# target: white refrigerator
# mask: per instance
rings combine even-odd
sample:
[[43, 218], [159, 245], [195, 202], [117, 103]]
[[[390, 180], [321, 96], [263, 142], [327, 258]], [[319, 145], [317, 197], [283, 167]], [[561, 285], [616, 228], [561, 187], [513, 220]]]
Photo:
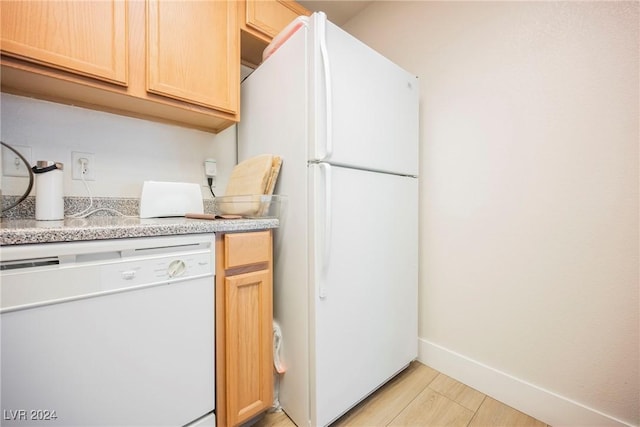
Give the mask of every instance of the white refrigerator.
[[281, 210], [281, 226], [275, 233], [274, 286], [274, 318], [282, 332], [280, 359], [284, 370], [279, 382], [279, 403], [290, 418], [299, 426], [322, 426], [330, 424], [417, 358], [418, 218], [418, 79], [331, 23], [323, 13], [317, 13], [241, 84], [241, 118], [238, 128], [238, 157], [239, 161], [263, 153], [277, 154], [284, 158], [275, 193], [288, 196]]

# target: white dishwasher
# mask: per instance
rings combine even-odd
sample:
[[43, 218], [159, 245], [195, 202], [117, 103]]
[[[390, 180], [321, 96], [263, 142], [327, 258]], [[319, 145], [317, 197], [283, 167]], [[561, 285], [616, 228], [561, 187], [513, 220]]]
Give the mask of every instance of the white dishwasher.
[[214, 234], [191, 235], [80, 242], [4, 246], [0, 248], [1, 269], [0, 296], [1, 358], [1, 425], [92, 426], [215, 426], [214, 287], [215, 258]]

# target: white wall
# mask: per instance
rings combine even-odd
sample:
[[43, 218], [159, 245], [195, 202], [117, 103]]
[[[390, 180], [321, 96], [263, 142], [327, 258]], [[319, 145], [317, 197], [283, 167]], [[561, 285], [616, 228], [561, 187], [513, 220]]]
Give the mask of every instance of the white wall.
[[345, 25], [347, 30], [421, 78], [420, 324], [421, 360], [553, 425], [639, 424], [639, 199], [639, 2], [378, 2], [374, 3]]
[[[206, 183], [203, 167], [205, 158], [216, 158], [219, 177], [215, 191], [217, 195], [224, 194], [227, 179], [236, 161], [235, 138], [235, 125], [217, 135], [206, 132], [38, 100], [2, 93], [0, 97], [1, 140], [7, 144], [32, 147], [32, 165], [38, 160], [51, 160], [61, 162], [65, 165], [65, 196], [87, 196], [82, 180], [71, 180], [71, 152], [75, 151], [95, 154], [95, 181], [88, 181], [92, 194], [101, 197], [139, 197], [144, 180]], [[2, 195], [21, 195], [27, 186], [27, 178], [15, 178], [2, 176]], [[203, 196], [211, 197], [207, 188], [203, 186]]]

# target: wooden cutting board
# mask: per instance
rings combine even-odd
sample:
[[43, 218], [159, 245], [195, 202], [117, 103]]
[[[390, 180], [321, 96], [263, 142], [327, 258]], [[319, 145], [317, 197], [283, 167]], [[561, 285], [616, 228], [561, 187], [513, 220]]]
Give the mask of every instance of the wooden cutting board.
[[273, 155], [265, 154], [250, 158], [242, 162], [235, 166], [230, 176], [224, 196], [249, 195], [256, 195], [265, 194], [267, 187], [267, 183], [272, 172], [273, 160]]
[[[267, 213], [270, 205], [269, 201], [263, 201], [260, 195], [269, 195], [273, 193], [282, 162], [281, 157], [268, 154], [264, 154], [245, 160], [234, 167], [228, 182], [225, 197], [231, 196], [231, 198], [220, 202], [219, 207], [220, 213], [231, 215], [238, 215], [250, 217], [263, 216]], [[235, 200], [232, 196], [254, 196], [241, 198]]]
[[[274, 190], [282, 163], [281, 157], [277, 156], [273, 156], [272, 168], [268, 178], [264, 195], [272, 195]], [[263, 203], [258, 210], [257, 215], [260, 217], [266, 215], [269, 209], [269, 203]]]

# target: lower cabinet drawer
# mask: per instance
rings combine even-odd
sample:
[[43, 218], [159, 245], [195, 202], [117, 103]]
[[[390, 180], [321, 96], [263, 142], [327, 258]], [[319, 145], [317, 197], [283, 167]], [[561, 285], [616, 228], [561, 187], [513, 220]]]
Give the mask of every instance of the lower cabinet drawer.
[[224, 267], [226, 269], [262, 263], [269, 261], [271, 252], [270, 242], [270, 231], [266, 231], [239, 233], [229, 233], [224, 236], [225, 242]]

